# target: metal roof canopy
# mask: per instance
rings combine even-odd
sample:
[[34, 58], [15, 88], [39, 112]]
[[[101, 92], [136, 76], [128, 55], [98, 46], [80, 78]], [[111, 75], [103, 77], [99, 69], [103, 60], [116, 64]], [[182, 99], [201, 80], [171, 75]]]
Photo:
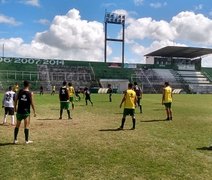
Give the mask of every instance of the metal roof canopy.
[[146, 56], [154, 56], [167, 57], [171, 57], [188, 58], [192, 59], [195, 58], [200, 57], [205, 55], [212, 54], [212, 49], [206, 48], [188, 47], [172, 46], [169, 46], [165, 47], [150, 53], [145, 55]]

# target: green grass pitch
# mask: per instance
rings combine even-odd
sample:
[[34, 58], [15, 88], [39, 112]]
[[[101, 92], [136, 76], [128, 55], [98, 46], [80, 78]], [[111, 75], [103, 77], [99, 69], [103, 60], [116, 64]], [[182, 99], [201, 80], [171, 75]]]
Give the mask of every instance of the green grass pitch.
[[[67, 114], [64, 112], [64, 120], [58, 120], [59, 116], [59, 104], [57, 95], [53, 96], [48, 95], [40, 96], [35, 94], [35, 101], [37, 112], [37, 118], [31, 117], [31, 123], [30, 138], [35, 143], [28, 145], [24, 144], [23, 124], [19, 134], [19, 145], [14, 145], [10, 144], [13, 140], [13, 131], [14, 127], [8, 126], [0, 126], [0, 179], [33, 179], [37, 180], [50, 179], [103, 179], [107, 180], [114, 179], [127, 179], [125, 180], [137, 179], [211, 179], [212, 175], [212, 151], [206, 148], [202, 148], [212, 144], [212, 95], [175, 95], [173, 104], [174, 118], [172, 122], [163, 121], [165, 117], [164, 107], [161, 104], [161, 95], [144, 95], [143, 104], [144, 114], [136, 113], [137, 125], [135, 132], [128, 130], [132, 124], [130, 116], [127, 120], [124, 131], [114, 131], [112, 130], [119, 127], [122, 115], [122, 111], [119, 107], [122, 95], [113, 95], [113, 102], [109, 104], [107, 95], [98, 95], [92, 94], [92, 99], [95, 106], [85, 106], [84, 100], [75, 103], [76, 107], [73, 113], [73, 120], [67, 120]], [[0, 113], [3, 118], [3, 108]]]

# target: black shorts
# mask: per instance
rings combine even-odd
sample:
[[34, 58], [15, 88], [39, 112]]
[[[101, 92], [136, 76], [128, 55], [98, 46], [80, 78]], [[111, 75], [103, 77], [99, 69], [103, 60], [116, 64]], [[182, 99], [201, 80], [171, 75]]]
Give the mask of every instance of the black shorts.
[[132, 109], [124, 108], [123, 116], [128, 116], [129, 115], [133, 117], [135, 116], [135, 109]]
[[14, 108], [9, 107], [5, 107], [5, 114], [14, 115]]

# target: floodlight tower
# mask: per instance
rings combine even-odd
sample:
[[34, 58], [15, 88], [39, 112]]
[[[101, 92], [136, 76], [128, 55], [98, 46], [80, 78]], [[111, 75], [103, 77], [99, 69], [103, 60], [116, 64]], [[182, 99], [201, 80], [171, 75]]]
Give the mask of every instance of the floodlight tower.
[[[125, 48], [125, 15], [118, 14], [114, 13], [110, 13], [106, 12], [105, 15], [105, 43], [104, 60], [106, 64], [107, 60], [107, 42], [110, 41], [117, 42], [121, 42], [122, 44], [122, 65], [124, 65]], [[108, 32], [107, 34], [108, 24], [112, 24], [121, 25], [122, 27], [122, 37], [119, 39], [112, 38], [108, 38]]]

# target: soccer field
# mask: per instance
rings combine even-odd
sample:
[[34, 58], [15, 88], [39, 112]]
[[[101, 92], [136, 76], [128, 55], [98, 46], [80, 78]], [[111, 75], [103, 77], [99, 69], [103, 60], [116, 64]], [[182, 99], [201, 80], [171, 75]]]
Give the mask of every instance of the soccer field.
[[[161, 95], [144, 95], [143, 106], [144, 114], [136, 113], [137, 125], [135, 132], [130, 130], [132, 124], [130, 116], [127, 120], [124, 131], [113, 131], [119, 127], [122, 115], [122, 111], [119, 107], [122, 95], [113, 95], [113, 103], [108, 103], [108, 95], [92, 95], [94, 106], [85, 106], [84, 100], [75, 103], [76, 107], [73, 113], [73, 120], [67, 120], [67, 115], [64, 111], [64, 120], [58, 120], [59, 116], [59, 102], [57, 95], [53, 96], [48, 95], [40, 96], [35, 94], [35, 101], [37, 112], [37, 117], [31, 119], [30, 140], [34, 140], [33, 144], [25, 145], [24, 141], [23, 124], [19, 134], [19, 145], [12, 145], [13, 139], [13, 127], [9, 126], [0, 126], [0, 179], [63, 179], [125, 179], [127, 180], [136, 179], [211, 179], [212, 175], [212, 151], [203, 147], [209, 146], [212, 142], [212, 95], [175, 95], [173, 107], [174, 113], [174, 118], [172, 122], [164, 121], [165, 117], [164, 107], [161, 104]], [[0, 114], [3, 118], [3, 108]]]

